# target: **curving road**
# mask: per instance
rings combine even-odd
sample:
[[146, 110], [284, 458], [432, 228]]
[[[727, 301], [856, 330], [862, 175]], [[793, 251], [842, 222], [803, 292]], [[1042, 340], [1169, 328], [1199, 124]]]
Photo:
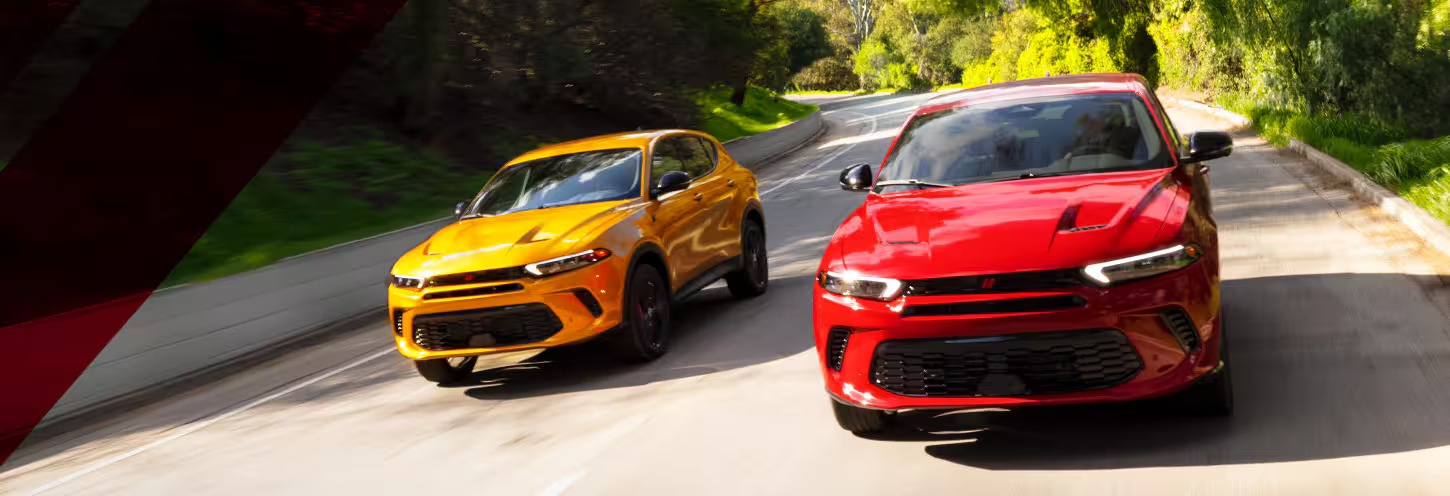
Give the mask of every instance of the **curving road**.
[[[1150, 404], [906, 416], [907, 429], [883, 439], [860, 439], [836, 428], [826, 402], [809, 337], [810, 284], [817, 259], [834, 228], [863, 197], [838, 190], [835, 176], [845, 164], [879, 161], [897, 128], [925, 95], [838, 100], [827, 105], [828, 134], [760, 171], [767, 210], [773, 282], [766, 297], [736, 302], [719, 286], [705, 291], [677, 310], [675, 349], [657, 363], [627, 368], [571, 351], [509, 357], [457, 387], [435, 387], [417, 378], [411, 366], [391, 350], [388, 326], [382, 318], [344, 330], [249, 370], [83, 429], [31, 439], [0, 473], [2, 494], [571, 494], [875, 494], [938, 493], [1213, 494], [1438, 493], [1450, 473], [1450, 275], [1450, 260], [1420, 247], [1407, 232], [1313, 174], [1294, 156], [1242, 135], [1233, 157], [1213, 162], [1213, 184], [1225, 266], [1224, 299], [1233, 351], [1240, 412], [1228, 420], [1180, 419]], [[1174, 119], [1184, 131], [1216, 126], [1201, 115], [1174, 108]]]

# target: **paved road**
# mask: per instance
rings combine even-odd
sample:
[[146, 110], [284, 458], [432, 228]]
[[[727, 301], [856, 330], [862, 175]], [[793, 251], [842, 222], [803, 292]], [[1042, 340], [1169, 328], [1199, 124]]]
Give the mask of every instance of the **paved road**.
[[[1450, 274], [1445, 257], [1423, 251], [1404, 231], [1308, 173], [1301, 162], [1250, 137], [1240, 138], [1235, 156], [1214, 163], [1212, 175], [1225, 264], [1224, 298], [1236, 369], [1240, 413], [1230, 420], [1189, 420], [1166, 414], [1149, 404], [910, 416], [907, 429], [886, 439], [855, 438], [834, 426], [808, 338], [811, 273], [831, 231], [863, 197], [837, 189], [835, 175], [846, 164], [877, 160], [920, 95], [831, 107], [829, 135], [762, 171], [774, 278], [767, 297], [735, 302], [720, 288], [707, 290], [678, 310], [676, 349], [657, 363], [627, 368], [566, 352], [514, 357], [515, 366], [479, 371], [465, 387], [435, 387], [416, 377], [411, 366], [389, 349], [388, 324], [380, 320], [296, 351], [241, 374], [85, 429], [40, 439], [25, 446], [0, 475], [0, 494], [518, 494], [858, 494], [957, 493], [1286, 494], [1437, 493], [1450, 477], [1450, 293], [1439, 274]], [[1175, 110], [1175, 119], [1184, 130], [1214, 126], [1201, 117]]]

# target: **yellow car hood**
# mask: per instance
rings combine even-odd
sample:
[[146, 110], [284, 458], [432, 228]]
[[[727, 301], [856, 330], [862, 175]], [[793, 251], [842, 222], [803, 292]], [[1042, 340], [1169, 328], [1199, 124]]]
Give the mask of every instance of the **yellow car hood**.
[[636, 200], [591, 203], [525, 211], [490, 217], [468, 219], [453, 223], [439, 230], [429, 240], [400, 259], [394, 267], [394, 272], [422, 276], [518, 266], [593, 248], [582, 244], [592, 239], [598, 229], [613, 224], [618, 218], [641, 204]]

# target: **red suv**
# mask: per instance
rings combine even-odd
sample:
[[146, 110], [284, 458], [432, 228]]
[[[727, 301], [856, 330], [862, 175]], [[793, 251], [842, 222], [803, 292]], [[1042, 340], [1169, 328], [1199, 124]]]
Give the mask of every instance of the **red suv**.
[[814, 338], [836, 416], [842, 427], [860, 434], [886, 429], [896, 411], [1020, 406], [1136, 400], [1176, 393], [1196, 414], [1227, 415], [1233, 406], [1221, 323], [1217, 232], [1210, 205], [1206, 160], [1229, 155], [1233, 140], [1224, 132], [1197, 132], [1182, 140], [1143, 78], [1128, 73], [1054, 77], [986, 86], [938, 97], [922, 105], [905, 125], [874, 176], [868, 163], [851, 166], [840, 174], [842, 189], [867, 192], [865, 200], [837, 229], [821, 261], [813, 301]]

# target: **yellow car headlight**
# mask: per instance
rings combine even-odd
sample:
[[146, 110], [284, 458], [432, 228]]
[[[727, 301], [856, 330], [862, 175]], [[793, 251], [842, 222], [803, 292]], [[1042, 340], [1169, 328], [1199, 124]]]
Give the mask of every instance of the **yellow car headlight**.
[[524, 271], [535, 277], [543, 277], [578, 269], [602, 261], [613, 254], [609, 249], [597, 248], [589, 251], [568, 255], [525, 265]]

